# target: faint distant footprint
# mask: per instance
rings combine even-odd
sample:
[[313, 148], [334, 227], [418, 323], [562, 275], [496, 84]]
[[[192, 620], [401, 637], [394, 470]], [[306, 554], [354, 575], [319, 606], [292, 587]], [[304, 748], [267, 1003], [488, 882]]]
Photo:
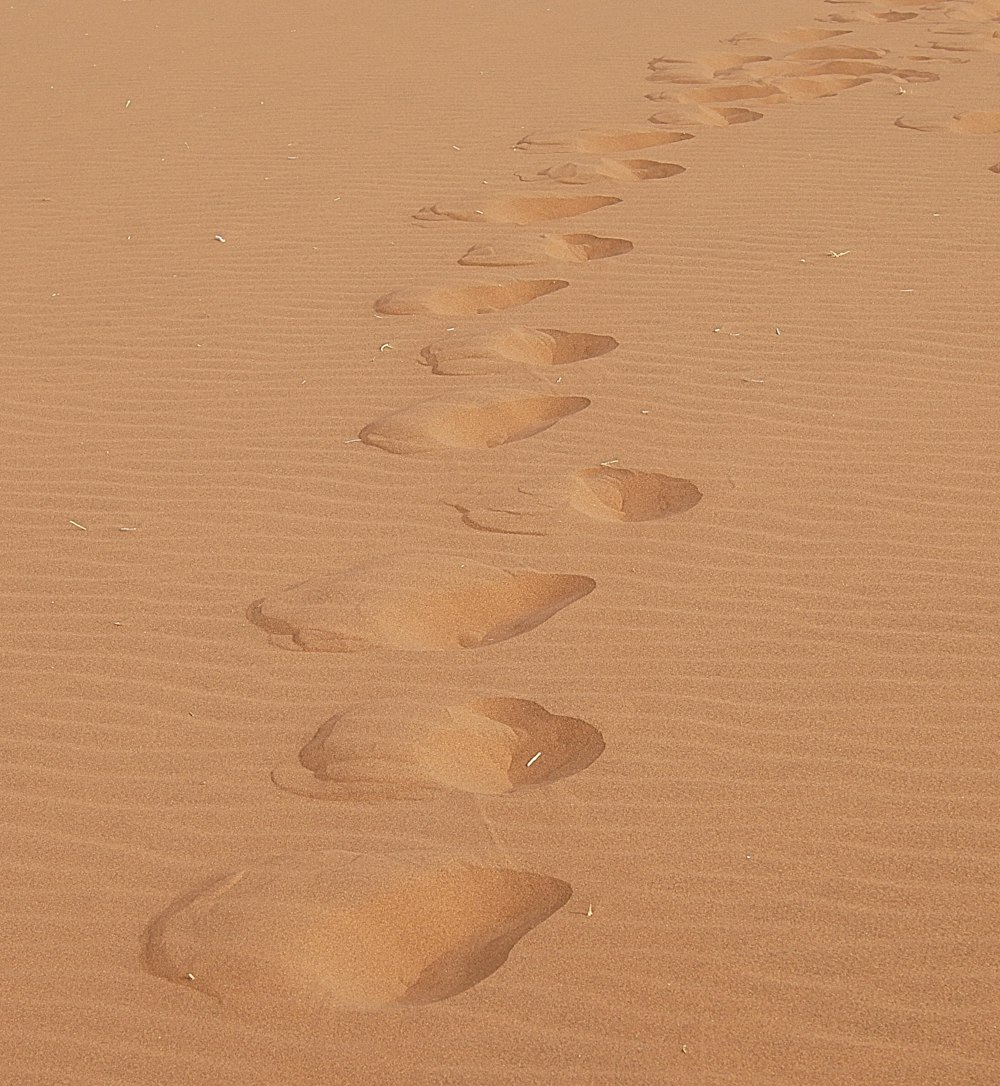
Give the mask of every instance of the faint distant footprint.
[[742, 101], [779, 102], [785, 100], [785, 93], [780, 85], [759, 81], [746, 81], [738, 83], [698, 86], [681, 85], [668, 90], [646, 94], [646, 98], [653, 101], [670, 100], [680, 103], [713, 104]]
[[492, 243], [473, 246], [457, 262], [464, 266], [505, 267], [526, 266], [551, 262], [581, 263], [623, 255], [633, 251], [633, 243], [624, 239], [603, 237], [590, 234], [547, 234], [530, 237], [514, 236]]
[[421, 362], [438, 374], [451, 376], [498, 373], [521, 367], [540, 369], [560, 366], [603, 355], [614, 350], [620, 345], [612, 336], [570, 332], [554, 329], [534, 329], [522, 326], [512, 326], [498, 331], [481, 334], [446, 336], [421, 349]]
[[823, 46], [814, 46], [798, 49], [784, 55], [783, 60], [788, 61], [858, 60], [868, 60], [872, 61], [882, 59], [889, 51], [883, 48], [873, 48], [853, 47], [840, 44]]
[[524, 634], [591, 592], [596, 585], [590, 577], [506, 569], [453, 558], [401, 557], [352, 568], [332, 575], [314, 577], [252, 604], [248, 618], [271, 635], [272, 643], [285, 648], [317, 652], [353, 652], [382, 648], [415, 651], [439, 651], [481, 648]]
[[389, 293], [376, 300], [374, 308], [377, 313], [387, 315], [404, 315], [425, 314], [443, 316], [461, 316], [494, 312], [523, 305], [547, 294], [564, 289], [570, 285], [567, 280], [545, 279], [541, 280], [520, 280], [496, 283], [464, 284], [434, 288], [404, 288]]
[[979, 25], [964, 27], [938, 28], [937, 33], [945, 36], [945, 40], [934, 40], [929, 47], [933, 50], [964, 53], [975, 52], [1000, 53], [1000, 30], [992, 33], [982, 31]]
[[497, 795], [544, 784], [580, 772], [596, 760], [605, 748], [599, 731], [581, 719], [551, 714], [536, 702], [519, 698], [495, 697], [448, 705], [436, 703], [393, 700], [355, 706], [328, 720], [302, 749], [296, 763], [278, 766], [271, 777], [280, 788], [311, 798], [328, 800], [421, 799], [448, 790]]
[[771, 77], [768, 82], [755, 82], [709, 87], [668, 91], [646, 95], [649, 100], [672, 100], [682, 108], [687, 103], [701, 104], [706, 103], [745, 100], [753, 100], [755, 104], [799, 103], [836, 95], [844, 91], [871, 82], [873, 77], [862, 75], [817, 75], [803, 76], [782, 75]]
[[759, 70], [766, 77], [780, 76], [805, 77], [830, 76], [869, 77], [873, 79], [883, 76], [905, 83], [935, 82], [940, 80], [940, 74], [923, 69], [905, 69], [897, 68], [890, 64], [863, 60], [840, 60], [818, 61], [777, 61], [761, 66]]
[[528, 391], [494, 390], [469, 390], [423, 400], [391, 413], [367, 425], [360, 433], [361, 441], [390, 453], [405, 455], [438, 451], [444, 448], [488, 449], [526, 438], [549, 428], [561, 419], [585, 409], [592, 402], [586, 397], [549, 395]]
[[581, 470], [541, 487], [518, 487], [514, 493], [510, 487], [498, 487], [496, 497], [480, 493], [450, 504], [459, 511], [466, 526], [482, 531], [520, 535], [546, 535], [549, 530], [573, 523], [572, 512], [582, 513], [596, 520], [631, 523], [658, 520], [678, 515], [694, 507], [702, 498], [701, 491], [689, 480], [613, 464], [603, 464]]
[[816, 28], [793, 28], [764, 35], [757, 35], [749, 33], [743, 33], [735, 35], [727, 40], [733, 44], [741, 44], [745, 42], [784, 43], [807, 43], [825, 40], [853, 33], [849, 30], [831, 30]]
[[518, 174], [519, 180], [527, 182], [554, 181], [563, 184], [581, 185], [585, 184], [602, 183], [608, 180], [631, 182], [670, 178], [684, 172], [686, 167], [673, 163], [644, 159], [617, 160], [602, 158], [595, 162], [567, 162], [541, 170], [530, 176]]
[[638, 150], [691, 139], [694, 135], [684, 132], [658, 132], [654, 130], [622, 131], [585, 130], [577, 133], [553, 132], [536, 132], [524, 137], [515, 145], [515, 149], [534, 153], [577, 152], [597, 154], [606, 154]]
[[908, 12], [893, 10], [874, 11], [861, 9], [848, 12], [836, 13], [821, 17], [818, 21], [837, 23], [891, 23], [914, 20], [919, 17], [919, 12]]
[[372, 1010], [395, 1004], [422, 1004], [448, 998], [473, 986], [500, 967], [520, 938], [563, 906], [572, 895], [569, 885], [557, 879], [518, 869], [486, 866], [474, 858], [430, 852], [366, 853], [328, 851], [277, 859], [218, 876], [176, 900], [149, 924], [146, 935], [146, 963], [154, 975], [207, 994], [237, 1014], [267, 1021], [308, 1018], [327, 1026], [330, 1012], [342, 1009]]
[[558, 196], [514, 197], [483, 202], [480, 206], [451, 207], [435, 204], [421, 209], [412, 216], [417, 219], [432, 221], [449, 219], [458, 221], [500, 223], [521, 225], [574, 217], [622, 202], [620, 197], [595, 195], [591, 196]]
[[897, 127], [925, 132], [934, 131], [952, 131], [966, 134], [981, 135], [989, 135], [1000, 133], [1000, 110], [980, 111], [973, 111], [962, 113], [954, 113], [943, 107], [939, 109], [903, 114], [897, 117], [894, 123]]
[[771, 60], [771, 54], [719, 53], [697, 54], [688, 59], [661, 57], [654, 58], [647, 64], [653, 73], [646, 78], [654, 82], [682, 82], [701, 83], [742, 70], [751, 65]]
[[763, 117], [762, 113], [746, 108], [736, 107], [711, 108], [693, 103], [679, 103], [670, 108], [651, 115], [648, 119], [653, 123], [667, 125], [705, 125], [721, 127], [755, 121]]

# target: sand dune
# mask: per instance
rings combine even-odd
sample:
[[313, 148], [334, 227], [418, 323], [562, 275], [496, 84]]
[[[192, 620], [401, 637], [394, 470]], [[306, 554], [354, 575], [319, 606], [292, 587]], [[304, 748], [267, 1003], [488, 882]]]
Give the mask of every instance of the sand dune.
[[672, 1083], [993, 1086], [1000, 1078], [997, 879], [998, 527], [996, 499], [1000, 5], [997, 0], [770, 0], [748, 4], [444, 4], [83, 3], [10, 7], [0, 37], [7, 143], [0, 209], [4, 648], [4, 954], [0, 1079], [23, 1086], [321, 1086], [665, 1086]]

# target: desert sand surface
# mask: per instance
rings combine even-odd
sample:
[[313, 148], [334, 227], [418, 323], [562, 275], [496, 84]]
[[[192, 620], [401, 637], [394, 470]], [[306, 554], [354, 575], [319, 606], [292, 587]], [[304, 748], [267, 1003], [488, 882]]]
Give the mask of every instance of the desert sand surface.
[[35, 0], [5, 5], [0, 21], [5, 149], [0, 207], [2, 428], [3, 909], [0, 1080], [21, 1086], [432, 1086], [644, 1086], [849, 1084], [990, 1086], [1000, 1081], [998, 851], [998, 437], [1000, 433], [1000, 2], [570, 0], [290, 0], [274, 5], [186, 0]]

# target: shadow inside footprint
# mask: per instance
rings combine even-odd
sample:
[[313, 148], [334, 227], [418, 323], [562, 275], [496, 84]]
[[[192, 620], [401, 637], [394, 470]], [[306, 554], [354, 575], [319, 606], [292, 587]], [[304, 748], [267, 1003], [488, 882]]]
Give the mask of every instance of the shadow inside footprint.
[[590, 577], [507, 569], [451, 558], [420, 558], [396, 558], [353, 568], [333, 575], [314, 577], [253, 603], [247, 616], [271, 635], [272, 643], [291, 649], [320, 652], [353, 652], [382, 648], [416, 651], [441, 651], [480, 648], [524, 634], [590, 593], [597, 585]]
[[364, 853], [329, 851], [265, 862], [216, 878], [180, 898], [154, 919], [146, 931], [146, 963], [154, 975], [208, 994], [241, 1016], [271, 1021], [325, 1016], [339, 1009], [371, 1010], [392, 1005], [436, 1002], [465, 991], [502, 966], [517, 941], [568, 902], [572, 888], [557, 879], [513, 868], [484, 866], [476, 860], [430, 852]]
[[517, 698], [487, 698], [453, 706], [410, 701], [389, 701], [356, 706], [326, 722], [300, 752], [298, 764], [278, 766], [271, 777], [280, 788], [311, 798], [330, 800], [420, 799], [446, 789], [497, 795], [547, 783], [580, 772], [599, 757], [605, 746], [599, 732], [583, 720], [551, 714], [534, 701]]
[[359, 435], [362, 442], [394, 454], [409, 455], [434, 451], [444, 448], [467, 448], [488, 449], [526, 438], [545, 430], [561, 419], [587, 408], [591, 401], [585, 397], [542, 395], [532, 392], [473, 390], [421, 401], [383, 417], [365, 427]]
[[500, 311], [526, 304], [540, 297], [566, 288], [570, 284], [567, 280], [546, 279], [542, 280], [523, 280], [500, 283], [456, 285], [438, 288], [406, 288], [394, 291], [380, 297], [374, 304], [375, 312], [384, 315], [411, 315], [424, 314], [440, 316], [463, 316]]
[[600, 356], [615, 350], [620, 344], [611, 336], [570, 332], [554, 329], [534, 329], [521, 326], [514, 326], [494, 332], [444, 337], [421, 349], [421, 362], [438, 375], [463, 375], [497, 373], [514, 366], [541, 368], [562, 365]]

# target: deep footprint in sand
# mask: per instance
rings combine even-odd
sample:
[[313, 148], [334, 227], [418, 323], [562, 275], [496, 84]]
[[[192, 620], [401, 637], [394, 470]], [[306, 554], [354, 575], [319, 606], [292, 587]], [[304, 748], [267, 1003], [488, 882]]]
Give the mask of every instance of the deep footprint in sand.
[[604, 355], [619, 347], [618, 341], [611, 336], [563, 331], [556, 329], [534, 329], [522, 326], [513, 326], [508, 328], [481, 334], [446, 336], [424, 347], [420, 352], [422, 364], [430, 367], [435, 374], [451, 376], [498, 373], [520, 367], [539, 369], [564, 365]]
[[548, 294], [564, 289], [570, 285], [567, 280], [546, 279], [542, 280], [521, 280], [497, 283], [475, 284], [456, 284], [452, 286], [433, 288], [404, 288], [383, 295], [374, 304], [375, 312], [384, 315], [409, 315], [464, 316], [501, 311], [523, 305]]
[[622, 202], [620, 197], [594, 195], [590, 196], [559, 196], [515, 197], [484, 202], [478, 206], [450, 207], [435, 204], [421, 209], [414, 214], [413, 218], [428, 221], [448, 220], [518, 225], [525, 225], [574, 217]]
[[605, 749], [601, 734], [586, 721], [549, 712], [535, 701], [499, 696], [450, 705], [396, 700], [355, 706], [327, 721], [302, 749], [296, 763], [276, 767], [271, 778], [280, 788], [311, 798], [328, 800], [419, 799], [447, 790], [496, 795], [545, 784], [579, 772], [593, 763]]
[[432, 452], [447, 448], [490, 449], [538, 434], [562, 419], [588, 407], [592, 401], [585, 397], [549, 395], [526, 391], [495, 390], [470, 390], [424, 400], [389, 414], [371, 423], [360, 432], [361, 442], [398, 455], [409, 455]]
[[342, 1009], [370, 1010], [398, 1004], [422, 1004], [449, 998], [475, 985], [501, 967], [519, 940], [569, 901], [572, 889], [562, 880], [512, 868], [486, 866], [475, 859], [429, 852], [369, 853], [330, 851], [272, 860], [218, 876], [174, 902], [149, 925], [146, 935], [146, 962], [154, 975], [202, 992], [239, 1015], [265, 1020], [325, 1017]]
[[497, 242], [473, 246], [457, 262], [464, 266], [497, 267], [527, 266], [551, 262], [581, 263], [624, 255], [634, 250], [633, 244], [625, 239], [602, 237], [591, 234], [548, 234], [533, 237], [513, 236]]
[[554, 181], [563, 184], [577, 185], [603, 183], [608, 180], [631, 182], [671, 178], [685, 172], [686, 167], [673, 163], [644, 159], [616, 160], [603, 158], [595, 162], [567, 162], [541, 170], [533, 175], [518, 174], [518, 179], [525, 182]]
[[632, 523], [665, 519], [685, 513], [699, 503], [702, 497], [701, 491], [689, 480], [614, 464], [603, 464], [580, 470], [566, 477], [540, 487], [498, 487], [495, 497], [480, 493], [449, 504], [459, 512], [465, 525], [476, 530], [500, 534], [540, 536], [560, 527], [571, 527], [576, 522], [573, 513], [581, 513], [595, 520]]
[[633, 522], [663, 519], [683, 513], [694, 507], [703, 498], [700, 490], [689, 480], [667, 476], [663, 474], [616, 466], [599, 465], [578, 471], [573, 481], [574, 485], [570, 500], [576, 508], [590, 516], [618, 521]]
[[415, 651], [444, 651], [482, 648], [529, 632], [597, 587], [590, 577], [503, 569], [463, 559], [422, 557], [400, 557], [356, 567], [327, 576], [314, 577], [253, 603], [247, 615], [252, 622], [269, 633], [273, 644], [288, 649], [317, 652], [356, 652], [379, 648]]
[[576, 133], [533, 133], [524, 137], [515, 145], [515, 149], [535, 153], [574, 152], [597, 154], [608, 154], [632, 151], [679, 142], [693, 138], [692, 134], [684, 132], [660, 132], [649, 130], [618, 132], [595, 130], [589, 130]]

